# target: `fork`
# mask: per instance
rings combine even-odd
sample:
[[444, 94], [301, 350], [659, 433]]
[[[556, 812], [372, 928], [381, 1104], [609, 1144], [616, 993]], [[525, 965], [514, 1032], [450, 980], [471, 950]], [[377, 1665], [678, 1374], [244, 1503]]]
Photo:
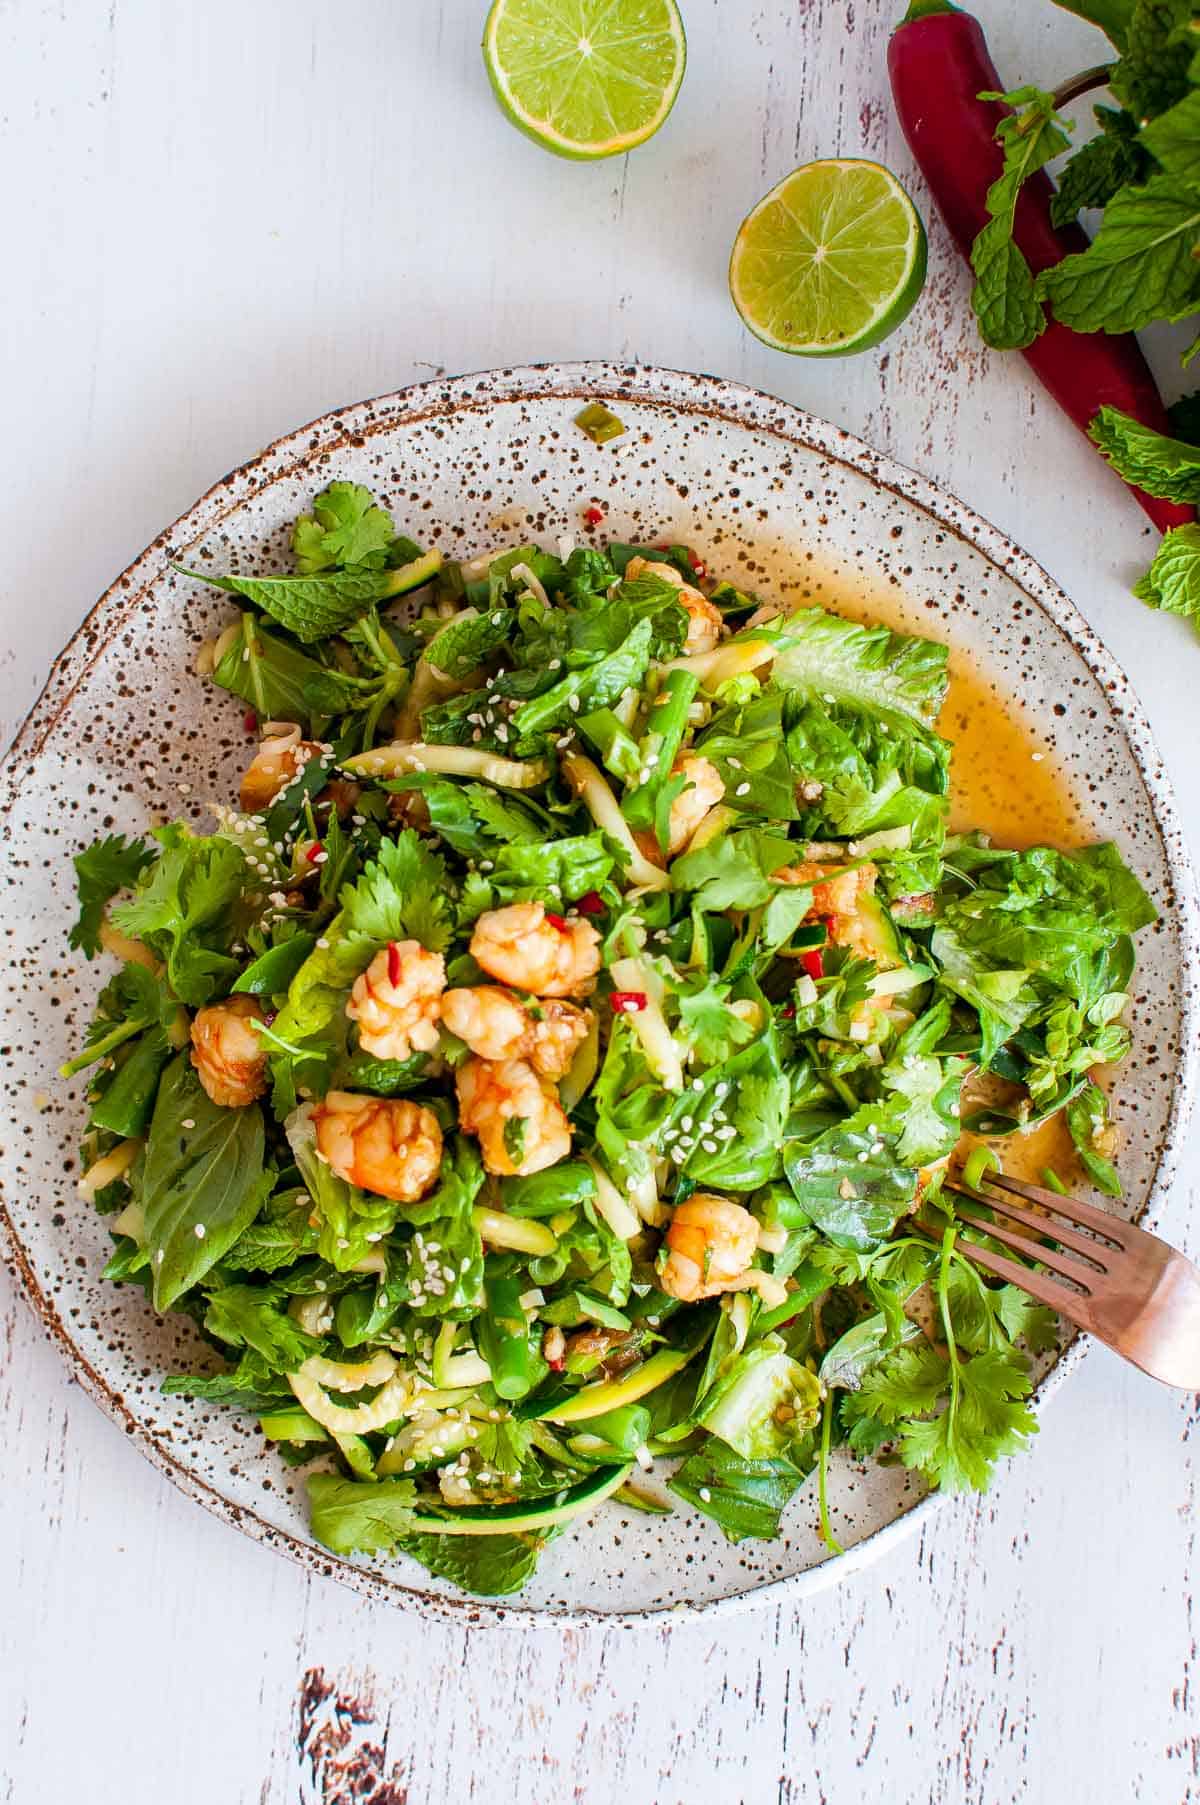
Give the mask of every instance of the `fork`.
[[[963, 1238], [956, 1249], [983, 1270], [1016, 1285], [1161, 1382], [1188, 1390], [1200, 1390], [1200, 1271], [1192, 1262], [1154, 1235], [1089, 1204], [1007, 1176], [989, 1173], [976, 1191], [952, 1182], [943, 1187], [955, 1197], [955, 1216], [1050, 1271], [1038, 1272]], [[1013, 1198], [1034, 1203], [1062, 1220], [1052, 1221]], [[982, 1205], [1006, 1222], [989, 1221], [979, 1211]]]

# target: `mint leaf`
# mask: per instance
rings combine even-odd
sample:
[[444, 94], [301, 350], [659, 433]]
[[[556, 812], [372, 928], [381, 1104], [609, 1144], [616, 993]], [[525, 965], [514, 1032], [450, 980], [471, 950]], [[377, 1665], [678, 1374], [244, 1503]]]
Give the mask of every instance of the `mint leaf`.
[[1192, 619], [1194, 625], [1200, 630], [1200, 525], [1188, 524], [1171, 530], [1164, 536], [1149, 570], [1134, 587], [1133, 593], [1148, 605]]
[[1124, 480], [1147, 493], [1187, 505], [1200, 504], [1200, 447], [1161, 434], [1114, 407], [1103, 406], [1088, 428], [1089, 435], [1115, 470]]
[[1180, 180], [1193, 183], [1200, 181], [1200, 90], [1192, 89], [1174, 106], [1154, 120], [1141, 131], [1138, 142], [1147, 149], [1167, 173]]
[[1056, 320], [1078, 331], [1134, 332], [1158, 318], [1176, 320], [1193, 312], [1200, 301], [1200, 268], [1193, 253], [1200, 242], [1200, 196], [1194, 188], [1164, 173], [1141, 187], [1125, 187], [1108, 204], [1099, 233], [1089, 248], [1042, 272], [1035, 283], [1038, 297], [1049, 302]]
[[270, 1370], [285, 1373], [295, 1371], [310, 1357], [322, 1352], [323, 1342], [302, 1330], [288, 1313], [286, 1294], [281, 1299], [270, 1288], [241, 1283], [225, 1285], [211, 1294], [203, 1328], [211, 1335], [233, 1347], [250, 1349], [258, 1355]]
[[342, 481], [332, 483], [314, 500], [312, 516], [301, 516], [294, 525], [291, 544], [300, 572], [307, 575], [333, 566], [366, 565], [381, 569], [394, 536], [393, 521], [364, 486]]
[[215, 576], [177, 566], [181, 573], [216, 588], [247, 598], [305, 644], [322, 640], [341, 631], [394, 591], [391, 571], [362, 568], [347, 571], [296, 577]]
[[1114, 70], [1109, 84], [1113, 93], [1139, 121], [1156, 117], [1176, 104], [1188, 91], [1190, 65], [1195, 44], [1189, 29], [1192, 13], [1191, 0], [1135, 0], [1124, 29], [1124, 54]]
[[701, 1451], [690, 1456], [668, 1482], [668, 1488], [717, 1523], [731, 1543], [750, 1537], [769, 1539], [779, 1535], [781, 1514], [806, 1475], [785, 1459], [746, 1459], [711, 1437]]
[[417, 1561], [435, 1576], [447, 1579], [462, 1590], [482, 1597], [503, 1596], [518, 1592], [534, 1572], [543, 1547], [559, 1532], [553, 1528], [539, 1534], [466, 1536], [420, 1534], [401, 1537], [396, 1550]]
[[1061, 8], [1095, 25], [1106, 34], [1119, 51], [1124, 48], [1136, 0], [1054, 0]]
[[1103, 131], [1078, 149], [1061, 172], [1051, 204], [1051, 215], [1054, 225], [1063, 226], [1073, 221], [1082, 209], [1104, 207], [1123, 185], [1143, 179], [1147, 169], [1146, 154], [1137, 141], [1136, 125], [1129, 114], [1098, 106], [1093, 112]]
[[112, 897], [120, 891], [134, 886], [143, 870], [154, 861], [155, 853], [145, 842], [120, 835], [112, 835], [97, 841], [73, 859], [77, 879], [80, 913], [69, 934], [69, 946], [83, 951], [90, 960], [100, 949], [100, 933], [106, 908]]
[[[212, 681], [253, 707], [260, 719], [305, 722], [323, 704], [319, 691], [336, 681], [336, 676], [299, 649], [264, 629], [256, 616], [242, 614], [242, 633], [236, 637], [212, 670]], [[342, 701], [341, 707], [353, 705]]]
[[1004, 170], [989, 189], [986, 203], [991, 220], [975, 239], [970, 258], [977, 278], [971, 299], [986, 343], [1001, 350], [1026, 347], [1044, 330], [1045, 320], [1028, 262], [1013, 240], [1015, 207], [1023, 183], [1068, 146], [1069, 140], [1056, 114], [1053, 95], [1028, 86], [1005, 95], [987, 94], [980, 98], [999, 99], [1023, 110], [1001, 119], [995, 134], [1004, 151]]
[[162, 1076], [147, 1143], [139, 1197], [145, 1217], [145, 1244], [150, 1257], [154, 1308], [165, 1312], [212, 1268], [254, 1219], [271, 1188], [274, 1175], [264, 1167], [264, 1123], [260, 1108], [220, 1108], [209, 1099], [184, 1053], [170, 1062]]

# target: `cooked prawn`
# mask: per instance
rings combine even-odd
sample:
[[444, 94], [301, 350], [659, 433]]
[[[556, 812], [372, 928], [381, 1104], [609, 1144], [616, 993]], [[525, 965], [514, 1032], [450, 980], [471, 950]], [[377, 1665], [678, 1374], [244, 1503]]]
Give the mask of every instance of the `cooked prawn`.
[[434, 1112], [407, 1099], [390, 1099], [332, 1090], [312, 1112], [318, 1152], [337, 1175], [362, 1190], [403, 1203], [417, 1201], [431, 1188], [439, 1173], [442, 1157], [442, 1132]]
[[488, 974], [517, 989], [545, 997], [581, 996], [589, 993], [600, 964], [600, 937], [595, 928], [583, 918], [548, 915], [541, 903], [516, 903], [481, 915], [475, 925], [470, 944], [471, 955]]
[[526, 1057], [543, 1077], [558, 1078], [566, 1072], [580, 1043], [586, 1038], [591, 1019], [590, 1012], [563, 1001], [548, 999], [531, 1008], [507, 991], [494, 985], [448, 990], [442, 999], [442, 1021], [478, 1058], [494, 1062]]
[[781, 868], [773, 873], [773, 882], [796, 886], [813, 884], [813, 901], [806, 919], [827, 921], [830, 940], [865, 956], [872, 955], [873, 943], [867, 936], [857, 913], [859, 898], [874, 893], [879, 869], [871, 862], [848, 868], [805, 861], [795, 866]]
[[680, 589], [679, 599], [688, 616], [688, 628], [683, 650], [687, 654], [708, 652], [715, 649], [721, 637], [724, 621], [721, 610], [698, 589], [688, 584], [676, 567], [670, 564], [636, 557], [629, 561], [625, 574], [627, 581], [642, 576], [655, 577]]
[[400, 1061], [408, 1059], [414, 1051], [431, 1052], [438, 1044], [438, 1022], [446, 979], [443, 955], [426, 950], [415, 940], [393, 942], [379, 952], [355, 982], [345, 1008], [347, 1016], [358, 1023], [361, 1049], [377, 1058]]
[[496, 1175], [528, 1175], [553, 1165], [570, 1154], [571, 1128], [554, 1091], [525, 1060], [514, 1059], [492, 1064], [473, 1056], [459, 1068], [456, 1078], [461, 1126], [465, 1132], [478, 1135], [485, 1169]]
[[724, 782], [715, 766], [704, 756], [684, 753], [672, 766], [672, 775], [683, 775], [687, 780], [687, 785], [672, 803], [669, 816], [668, 856], [673, 857], [687, 845], [703, 818], [722, 798], [725, 792]]
[[320, 743], [302, 740], [300, 727], [296, 723], [266, 723], [262, 741], [241, 782], [239, 800], [243, 813], [255, 813], [265, 809], [308, 763], [324, 754], [325, 749]]
[[694, 1302], [729, 1291], [758, 1287], [769, 1275], [749, 1270], [758, 1246], [758, 1224], [748, 1210], [715, 1194], [697, 1192], [676, 1208], [665, 1237], [668, 1256], [658, 1277], [662, 1290], [684, 1302]]
[[263, 1017], [263, 1004], [250, 995], [235, 995], [225, 1001], [200, 1009], [191, 1023], [192, 1064], [210, 1100], [221, 1107], [238, 1108], [249, 1105], [266, 1093], [267, 1051], [261, 1038], [250, 1023]]

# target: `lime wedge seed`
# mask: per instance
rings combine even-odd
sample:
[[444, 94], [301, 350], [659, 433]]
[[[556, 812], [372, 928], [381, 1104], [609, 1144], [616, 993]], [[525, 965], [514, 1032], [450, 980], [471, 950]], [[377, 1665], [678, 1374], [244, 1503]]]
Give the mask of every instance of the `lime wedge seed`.
[[830, 159], [803, 165], [778, 184], [748, 215], [737, 234], [730, 261], [729, 286], [735, 306], [750, 331], [773, 348], [806, 356], [841, 356], [876, 346], [905, 320], [922, 289], [926, 271], [926, 237], [920, 217], [900, 183], [883, 166], [866, 160]]
[[484, 29], [483, 57], [496, 98], [509, 120], [542, 147], [564, 157], [590, 160], [622, 153], [644, 143], [663, 124], [677, 96], [686, 64], [686, 39], [676, 0], [494, 0]]

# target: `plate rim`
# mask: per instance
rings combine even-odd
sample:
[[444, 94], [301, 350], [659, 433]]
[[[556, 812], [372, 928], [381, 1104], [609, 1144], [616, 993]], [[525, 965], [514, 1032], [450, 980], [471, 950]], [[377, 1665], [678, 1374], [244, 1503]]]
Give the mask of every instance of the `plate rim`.
[[[1108, 697], [1143, 784], [1176, 901], [1183, 988], [1181, 1059], [1159, 1156], [1140, 1223], [1157, 1223], [1172, 1191], [1200, 1072], [1200, 907], [1191, 857], [1177, 817], [1173, 785], [1133, 685], [1076, 605], [1036, 559], [949, 490], [804, 408], [728, 378], [600, 358], [518, 365], [429, 380], [331, 410], [280, 436], [215, 483], [137, 556], [100, 595], [53, 661], [42, 688], [0, 759], [0, 834], [7, 828], [24, 766], [37, 757], [96, 655], [111, 642], [147, 591], [169, 571], [175, 549], [188, 546], [255, 495], [289, 476], [405, 423], [523, 400], [572, 399], [644, 403], [717, 418], [772, 435], [848, 468], [918, 508], [1018, 584], [1055, 626]], [[331, 1553], [239, 1505], [184, 1464], [129, 1410], [120, 1394], [88, 1361], [38, 1282], [0, 1196], [0, 1252], [30, 1307], [84, 1391], [173, 1485], [220, 1519], [321, 1577], [335, 1578], [359, 1593], [459, 1625], [557, 1628], [585, 1621], [616, 1628], [719, 1619], [812, 1597], [879, 1559], [948, 1501], [942, 1493], [929, 1493], [846, 1552], [810, 1568], [725, 1597], [609, 1612], [591, 1605], [559, 1609], [430, 1592]], [[1032, 1402], [1039, 1413], [1084, 1358], [1090, 1344], [1077, 1333], [1036, 1388]]]

